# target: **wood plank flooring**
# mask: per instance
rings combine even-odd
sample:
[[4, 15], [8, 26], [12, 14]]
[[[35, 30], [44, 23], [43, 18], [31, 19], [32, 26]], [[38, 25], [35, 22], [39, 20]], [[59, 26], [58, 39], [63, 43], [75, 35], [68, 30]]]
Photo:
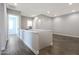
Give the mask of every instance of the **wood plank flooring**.
[[[50, 46], [40, 50], [39, 56], [40, 55], [79, 55], [79, 38], [76, 38], [64, 36], [54, 34], [53, 37], [54, 41], [53, 39], [54, 45], [52, 46]], [[9, 39], [8, 43], [7, 48], [6, 50], [2, 52], [2, 55], [34, 55], [34, 53], [22, 42], [23, 41], [19, 39], [15, 36], [10, 36]]]
[[54, 34], [53, 37], [54, 41], [53, 39], [54, 43], [54, 44], [51, 48], [51, 46], [40, 50], [40, 55], [79, 55], [79, 38], [70, 37], [59, 35]]
[[7, 49], [1, 53], [3, 54], [1, 55], [34, 55], [34, 53], [24, 44], [22, 40], [21, 40], [15, 35], [11, 35], [10, 37], [9, 35], [9, 40], [7, 45]]

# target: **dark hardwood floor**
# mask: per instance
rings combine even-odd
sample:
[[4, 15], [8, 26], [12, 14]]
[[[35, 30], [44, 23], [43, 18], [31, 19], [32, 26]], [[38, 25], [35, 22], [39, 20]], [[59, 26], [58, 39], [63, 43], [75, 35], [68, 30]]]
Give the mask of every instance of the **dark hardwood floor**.
[[[39, 55], [79, 55], [79, 38], [70, 37], [58, 35], [54, 34], [53, 36], [53, 40], [54, 44], [53, 46], [50, 46], [40, 50], [40, 51]], [[22, 42], [23, 41], [19, 39], [15, 36], [10, 36], [9, 39], [6, 50], [5, 49], [2, 53], [2, 55], [34, 55], [34, 53]]]
[[70, 37], [66, 36], [58, 35], [54, 34], [53, 37], [54, 40], [53, 41], [54, 45], [52, 47], [50, 46], [46, 48], [40, 50], [40, 55], [79, 55], [79, 38]]
[[13, 35], [9, 36], [9, 39], [6, 50], [2, 51], [2, 55], [34, 55], [34, 53], [24, 44], [22, 40], [20, 40], [16, 35]]

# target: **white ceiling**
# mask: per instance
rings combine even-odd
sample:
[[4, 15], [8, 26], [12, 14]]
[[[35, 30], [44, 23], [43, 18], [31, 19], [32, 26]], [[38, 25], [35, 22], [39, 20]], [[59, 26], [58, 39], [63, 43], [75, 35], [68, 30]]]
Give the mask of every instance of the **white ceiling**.
[[21, 14], [25, 16], [31, 16], [29, 17], [34, 16], [41, 14], [44, 14], [49, 16], [54, 17], [54, 15], [55, 15], [59, 16], [64, 14], [71, 13], [73, 9], [74, 10], [79, 11], [79, 4], [78, 3], [74, 3], [71, 5], [70, 5], [67, 3], [19, 3], [17, 4], [15, 9], [21, 11]]

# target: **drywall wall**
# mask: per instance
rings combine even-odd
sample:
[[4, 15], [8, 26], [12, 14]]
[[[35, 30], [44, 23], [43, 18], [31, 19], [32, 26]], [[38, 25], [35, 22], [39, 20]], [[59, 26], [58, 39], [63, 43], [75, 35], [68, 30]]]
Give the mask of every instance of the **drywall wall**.
[[36, 16], [33, 21], [33, 29], [43, 29], [48, 30], [52, 30], [52, 19], [49, 17], [45, 15], [39, 14], [41, 15]]
[[5, 48], [7, 37], [7, 19], [6, 15], [7, 17], [6, 8], [6, 4], [0, 3], [0, 53], [2, 49], [3, 51]]
[[73, 13], [66, 15], [58, 17], [52, 19], [53, 23], [52, 24], [53, 26], [51, 27], [54, 27], [53, 31], [54, 29], [54, 34], [66, 35], [67, 36], [79, 37], [79, 12], [75, 12], [77, 13]]

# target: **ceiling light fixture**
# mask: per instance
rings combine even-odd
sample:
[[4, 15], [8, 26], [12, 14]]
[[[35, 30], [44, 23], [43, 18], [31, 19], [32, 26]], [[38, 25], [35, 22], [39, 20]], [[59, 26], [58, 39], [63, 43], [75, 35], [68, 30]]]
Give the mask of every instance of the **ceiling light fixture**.
[[14, 3], [15, 6], [17, 6], [17, 3]]
[[58, 16], [56, 14], [53, 16]]
[[40, 18], [38, 21], [41, 22]]
[[72, 12], [76, 12], [76, 10], [72, 10]]
[[51, 11], [47, 11], [48, 15], [50, 12]]
[[33, 18], [36, 20], [39, 18], [37, 17]]
[[72, 5], [72, 3], [69, 3], [69, 5]]

